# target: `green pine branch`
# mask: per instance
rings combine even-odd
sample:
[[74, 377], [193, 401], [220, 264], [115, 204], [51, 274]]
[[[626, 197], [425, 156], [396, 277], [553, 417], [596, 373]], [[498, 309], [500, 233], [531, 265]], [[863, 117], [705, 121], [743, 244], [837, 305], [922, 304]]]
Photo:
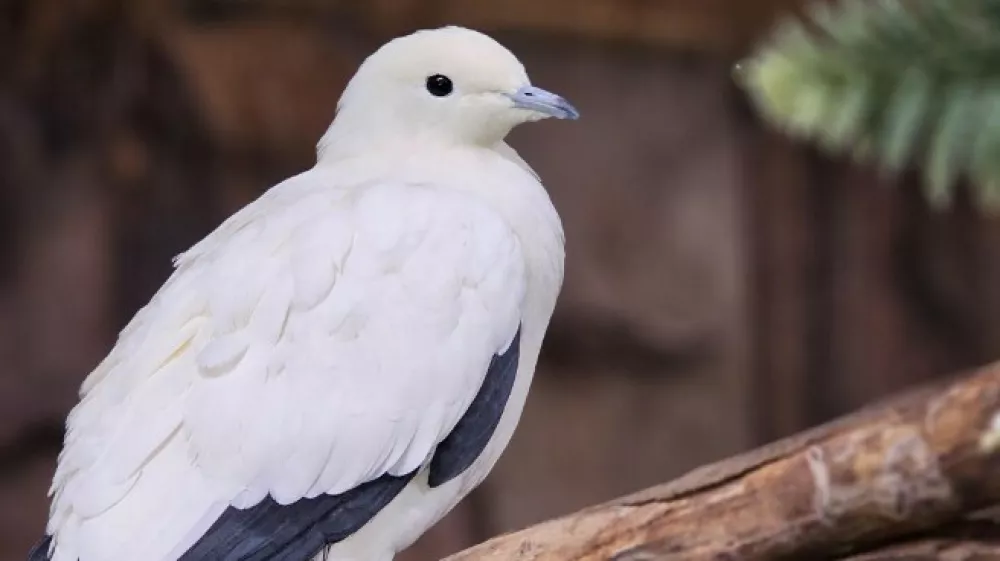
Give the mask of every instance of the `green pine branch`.
[[1000, 0], [842, 0], [835, 4], [815, 4], [805, 19], [787, 19], [754, 55], [738, 66], [738, 78], [763, 116], [792, 135], [814, 141], [828, 150], [875, 161], [894, 172], [914, 163], [922, 169], [930, 201], [938, 206], [948, 204], [958, 181], [966, 177], [974, 188], [977, 201], [985, 208], [1000, 210]]

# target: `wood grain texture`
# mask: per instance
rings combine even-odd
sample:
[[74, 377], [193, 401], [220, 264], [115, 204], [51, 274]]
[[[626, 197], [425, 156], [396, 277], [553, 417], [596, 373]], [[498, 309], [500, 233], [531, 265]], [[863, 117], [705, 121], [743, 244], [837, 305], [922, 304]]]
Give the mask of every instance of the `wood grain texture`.
[[238, 11], [244, 16], [255, 17], [278, 14], [285, 16], [323, 18], [330, 21], [349, 22], [352, 28], [383, 36], [388, 36], [408, 32], [415, 28], [454, 24], [469, 26], [488, 32], [520, 31], [550, 35], [558, 35], [729, 55], [737, 54], [772, 24], [777, 14], [797, 9], [803, 4], [802, 0], [675, 0], [659, 1], [637, 0], [509, 0], [502, 2], [490, 0], [376, 0], [365, 2], [346, 0], [202, 0], [170, 4], [161, 0], [144, 0], [147, 4], [168, 6], [187, 5], [202, 12], [211, 11], [228, 14]]
[[[74, 3], [73, 10], [61, 10], [65, 15], [46, 18], [43, 34], [55, 31], [62, 22], [111, 8], [122, 12], [133, 25], [148, 29], [160, 27], [166, 22], [193, 19], [217, 22], [239, 20], [307, 20], [329, 25], [346, 27], [363, 34], [373, 34], [383, 39], [419, 28], [453, 24], [473, 27], [489, 33], [522, 32], [734, 56], [742, 55], [749, 45], [774, 24], [778, 15], [800, 9], [805, 0], [549, 0], [542, 2], [531, 0], [369, 0], [135, 0], [126, 4], [109, 0], [82, 0]], [[39, 3], [63, 4], [57, 0], [35, 0]]]
[[[1000, 362], [941, 384], [920, 388], [808, 432], [695, 471], [678, 480], [495, 539], [451, 557], [447, 561], [515, 560], [520, 561], [557, 561], [722, 560], [820, 559], [864, 551], [906, 536], [923, 533], [926, 541], [934, 528], [945, 528], [973, 512], [1000, 502]], [[997, 545], [976, 539], [946, 538], [950, 540], [906, 545], [926, 556], [944, 549], [964, 548], [969, 552], [995, 550]], [[857, 560], [899, 559], [888, 549]], [[991, 521], [978, 521], [998, 536], [1000, 527]], [[936, 553], [927, 559], [951, 559]]]

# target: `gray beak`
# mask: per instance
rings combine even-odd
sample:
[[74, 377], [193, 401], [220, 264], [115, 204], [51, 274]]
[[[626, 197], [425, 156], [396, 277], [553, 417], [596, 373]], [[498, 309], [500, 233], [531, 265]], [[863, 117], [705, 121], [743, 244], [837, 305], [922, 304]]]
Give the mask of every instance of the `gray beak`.
[[579, 118], [579, 112], [568, 102], [560, 96], [543, 89], [532, 86], [524, 86], [510, 96], [514, 103], [514, 107], [539, 113], [553, 118], [574, 120]]

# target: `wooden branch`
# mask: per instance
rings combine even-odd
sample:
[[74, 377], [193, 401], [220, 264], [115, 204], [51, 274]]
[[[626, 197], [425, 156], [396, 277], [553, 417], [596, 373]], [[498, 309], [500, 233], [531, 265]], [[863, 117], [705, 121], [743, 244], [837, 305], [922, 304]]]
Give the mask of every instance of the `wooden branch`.
[[853, 561], [996, 559], [1000, 551], [1000, 524], [993, 520], [965, 520], [976, 511], [1000, 503], [1000, 367], [998, 363], [942, 384], [919, 389], [813, 430], [736, 457], [694, 471], [675, 481], [497, 538], [450, 557], [446, 561], [640, 561], [666, 559], [673, 561], [807, 559], [849, 559]]

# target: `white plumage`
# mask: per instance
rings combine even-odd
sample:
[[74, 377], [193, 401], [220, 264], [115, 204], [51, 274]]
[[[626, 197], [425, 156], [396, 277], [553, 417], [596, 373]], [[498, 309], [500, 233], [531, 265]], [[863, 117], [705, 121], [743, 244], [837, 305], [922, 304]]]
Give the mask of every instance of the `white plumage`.
[[[489, 37], [465, 29], [446, 28], [418, 33], [389, 43], [367, 60], [344, 93], [336, 119], [321, 142], [317, 166], [270, 189], [177, 259], [174, 274], [122, 332], [110, 355], [84, 381], [81, 400], [68, 417], [66, 439], [53, 482], [48, 551], [53, 561], [176, 561], [197, 542], [228, 508], [248, 509], [269, 496], [281, 506], [324, 495], [339, 495], [384, 475], [418, 475], [361, 529], [330, 547], [327, 558], [339, 561], [386, 561], [420, 535], [482, 481], [509, 440], [520, 413], [563, 276], [563, 236], [559, 219], [538, 179], [502, 139], [515, 124], [547, 116], [576, 117], [568, 103], [530, 85], [517, 59]], [[473, 402], [494, 356], [507, 351], [520, 327], [520, 355], [512, 392], [488, 445], [461, 475], [434, 489], [427, 484], [427, 463]], [[430, 95], [424, 83], [430, 75], [447, 75], [455, 90], [446, 96]]]

